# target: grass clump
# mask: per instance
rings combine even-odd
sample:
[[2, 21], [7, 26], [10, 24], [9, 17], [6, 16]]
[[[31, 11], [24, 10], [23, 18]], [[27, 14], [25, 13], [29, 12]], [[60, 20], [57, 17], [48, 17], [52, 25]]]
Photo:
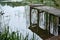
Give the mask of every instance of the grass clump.
[[[29, 40], [28, 36], [29, 38], [29, 34], [26, 34], [26, 37], [25, 37], [20, 33], [18, 31], [16, 32], [11, 32], [10, 34], [9, 29], [9, 25], [8, 27], [3, 30], [5, 31], [0, 32], [0, 40]], [[33, 38], [29, 39], [31, 40], [35, 40], [34, 36], [33, 34]]]

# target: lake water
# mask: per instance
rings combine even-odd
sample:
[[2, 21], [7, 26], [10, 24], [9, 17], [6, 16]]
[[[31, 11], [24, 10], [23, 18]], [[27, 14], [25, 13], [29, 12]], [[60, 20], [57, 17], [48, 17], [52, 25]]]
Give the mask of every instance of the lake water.
[[[26, 18], [28, 15], [29, 14], [26, 15], [26, 13], [29, 13], [29, 8], [26, 6], [22, 6], [12, 7], [7, 5], [3, 6], [0, 5], [0, 11], [4, 12], [5, 13], [2, 17], [1, 15], [1, 20], [0, 18], [2, 26], [1, 27], [3, 28], [5, 24], [7, 26], [8, 25], [10, 29], [10, 32], [14, 31], [18, 31], [17, 30], [25, 36], [26, 36], [27, 33], [29, 33], [29, 39], [32, 37], [33, 33], [32, 31], [28, 29], [29, 25], [29, 21], [27, 24], [26, 22], [30, 19], [26, 19]], [[39, 39], [37, 40], [42, 40], [39, 36], [35, 34], [36, 40]]]

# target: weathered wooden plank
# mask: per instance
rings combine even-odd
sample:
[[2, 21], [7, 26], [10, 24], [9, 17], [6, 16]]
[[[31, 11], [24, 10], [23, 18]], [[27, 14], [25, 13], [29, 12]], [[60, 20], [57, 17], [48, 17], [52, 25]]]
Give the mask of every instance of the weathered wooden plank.
[[53, 7], [45, 6], [41, 6], [37, 7], [33, 7], [36, 9], [44, 11], [49, 13], [60, 17], [60, 9], [57, 9]]
[[[48, 31], [44, 30], [39, 27], [34, 27], [30, 26], [29, 29], [33, 32], [37, 34], [37, 35], [43, 39], [47, 39], [55, 35], [49, 33]], [[38, 30], [38, 31], [37, 32], [37, 30]]]
[[54, 36], [50, 38], [44, 40], [60, 40], [60, 35], [58, 36]]

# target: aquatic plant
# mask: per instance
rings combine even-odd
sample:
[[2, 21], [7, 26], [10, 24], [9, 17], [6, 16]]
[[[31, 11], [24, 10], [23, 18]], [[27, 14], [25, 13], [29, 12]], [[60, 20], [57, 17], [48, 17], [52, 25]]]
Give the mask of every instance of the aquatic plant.
[[[17, 32], [19, 31], [15, 32], [11, 32], [10, 34], [9, 30], [9, 26], [6, 28], [5, 26], [4, 31], [0, 32], [0, 40], [29, 40], [29, 39], [28, 36], [29, 38], [29, 34], [30, 33], [26, 34], [26, 36], [25, 38], [23, 34], [22, 36], [22, 33]], [[33, 36], [30, 40], [35, 40], [34, 35], [33, 33]]]

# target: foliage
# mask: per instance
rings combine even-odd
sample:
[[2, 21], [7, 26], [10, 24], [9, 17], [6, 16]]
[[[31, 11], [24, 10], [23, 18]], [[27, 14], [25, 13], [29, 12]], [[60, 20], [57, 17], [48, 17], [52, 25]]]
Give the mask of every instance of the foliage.
[[58, 8], [60, 8], [60, 0], [24, 0], [20, 2], [0, 2], [0, 4], [5, 5], [6, 4], [12, 6], [19, 6], [32, 4], [43, 4], [48, 6], [52, 6]]
[[[18, 31], [16, 32], [11, 32], [10, 34], [9, 29], [9, 27], [6, 28], [5, 26], [5, 30], [2, 32], [0, 32], [0, 40], [30, 40], [27, 38], [29, 37], [29, 33], [28, 35], [27, 33], [25, 38], [20, 32], [20, 36]], [[34, 37], [30, 39], [31, 40], [34, 40]], [[33, 36], [34, 36], [34, 35], [33, 34]]]

